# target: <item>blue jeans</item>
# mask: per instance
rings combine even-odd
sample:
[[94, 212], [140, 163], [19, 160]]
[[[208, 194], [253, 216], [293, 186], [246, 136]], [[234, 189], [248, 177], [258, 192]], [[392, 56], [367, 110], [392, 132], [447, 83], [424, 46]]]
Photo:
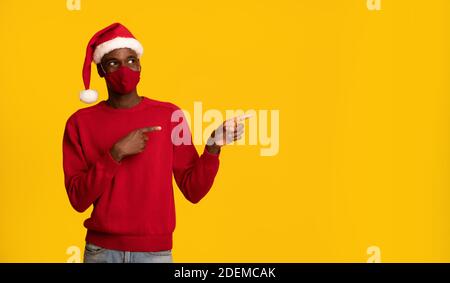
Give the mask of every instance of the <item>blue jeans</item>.
[[134, 252], [114, 250], [107, 249], [90, 243], [86, 243], [85, 247], [84, 256], [84, 263], [173, 263], [172, 251], [168, 250], [153, 252]]

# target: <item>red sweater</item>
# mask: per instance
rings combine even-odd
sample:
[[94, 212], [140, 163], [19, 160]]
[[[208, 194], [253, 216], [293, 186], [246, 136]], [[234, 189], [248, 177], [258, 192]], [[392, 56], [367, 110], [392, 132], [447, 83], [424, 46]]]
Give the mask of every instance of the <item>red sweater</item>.
[[[206, 149], [199, 155], [191, 140], [190, 144], [176, 145], [172, 143], [171, 136], [172, 129], [181, 123], [187, 123], [184, 116], [181, 121], [171, 122], [172, 112], [181, 109], [170, 103], [153, 100], [144, 96], [138, 105], [128, 108], [114, 109], [104, 100], [92, 106], [78, 110], [67, 119], [63, 140], [63, 165], [65, 180], [65, 186], [71, 205], [79, 212], [83, 212], [93, 204], [94, 208], [90, 217], [83, 223], [87, 230], [86, 241], [105, 248], [126, 251], [156, 251], [172, 249], [172, 235], [175, 228], [175, 210], [172, 180], [172, 171], [176, 183], [186, 199], [194, 203], [199, 202], [211, 188], [219, 167], [219, 154], [209, 153]], [[146, 133], [149, 138], [143, 152], [125, 157], [119, 162], [113, 159], [109, 151], [115, 142], [133, 130], [149, 126], [161, 126], [162, 130]]]

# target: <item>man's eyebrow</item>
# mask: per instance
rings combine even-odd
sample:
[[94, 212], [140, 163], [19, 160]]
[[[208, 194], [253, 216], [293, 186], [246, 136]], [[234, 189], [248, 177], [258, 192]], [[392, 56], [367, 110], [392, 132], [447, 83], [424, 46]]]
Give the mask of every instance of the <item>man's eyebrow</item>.
[[109, 58], [104, 58], [102, 61], [105, 63], [109, 62], [107, 61], [115, 60], [119, 60], [117, 58], [113, 57]]
[[[118, 61], [120, 60], [114, 57], [110, 57], [112, 58], [105, 58], [102, 60], [105, 64], [106, 63], [109, 61], [115, 60]], [[126, 57], [128, 58], [126, 59], [133, 58], [137, 59], [137, 56], [134, 55], [130, 55]]]

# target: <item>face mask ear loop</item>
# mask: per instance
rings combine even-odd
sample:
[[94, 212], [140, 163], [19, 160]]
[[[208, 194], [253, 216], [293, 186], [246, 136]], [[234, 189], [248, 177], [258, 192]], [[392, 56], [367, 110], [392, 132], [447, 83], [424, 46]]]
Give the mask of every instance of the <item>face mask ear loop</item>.
[[106, 73], [104, 69], [103, 68], [102, 63], [100, 63], [101, 68], [103, 72], [103, 75], [106, 76]]

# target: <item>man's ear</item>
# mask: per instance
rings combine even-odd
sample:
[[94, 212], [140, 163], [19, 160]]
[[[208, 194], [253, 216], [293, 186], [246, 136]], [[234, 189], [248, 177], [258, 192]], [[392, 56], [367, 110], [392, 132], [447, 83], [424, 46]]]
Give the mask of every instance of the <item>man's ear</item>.
[[95, 65], [97, 66], [97, 71], [99, 75], [99, 76], [103, 78], [105, 74], [103, 72], [102, 67], [101, 69], [100, 63]]

